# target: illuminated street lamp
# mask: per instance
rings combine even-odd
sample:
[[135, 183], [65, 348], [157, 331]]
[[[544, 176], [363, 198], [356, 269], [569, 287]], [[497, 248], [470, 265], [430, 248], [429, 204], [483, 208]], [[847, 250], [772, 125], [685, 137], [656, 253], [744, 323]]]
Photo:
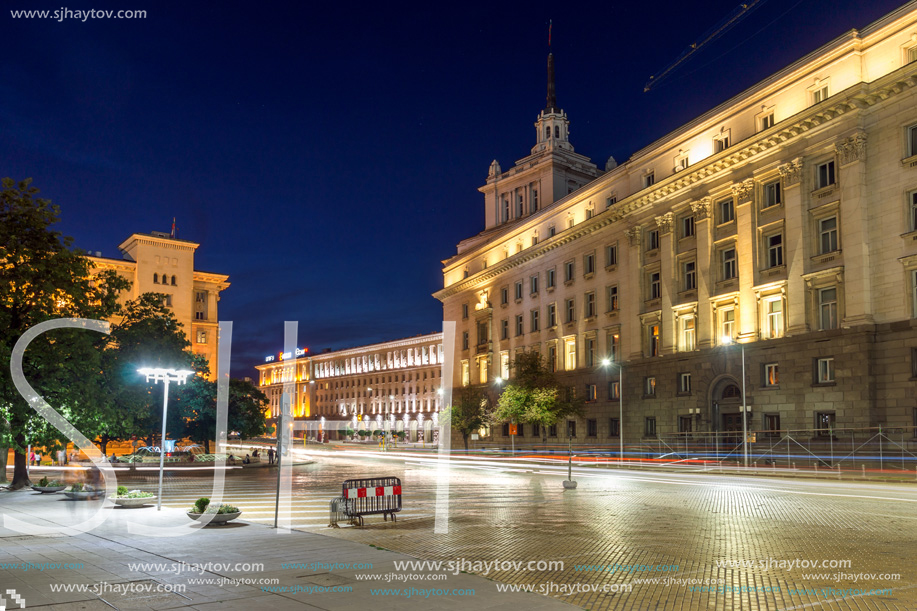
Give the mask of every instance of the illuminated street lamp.
[[[742, 362], [742, 413], [744, 466], [748, 468], [748, 448], [747, 443], [748, 439], [747, 428], [747, 413], [745, 371], [745, 357], [744, 344], [740, 343]], [[727, 335], [722, 338], [723, 345], [730, 345], [734, 343], [733, 337]]]
[[179, 385], [184, 384], [189, 376], [193, 375], [195, 371], [187, 370], [181, 370], [158, 368], [141, 368], [136, 371], [146, 377], [147, 384], [151, 381], [157, 383], [160, 381], [164, 381], [164, 396], [161, 440], [160, 449], [160, 460], [159, 479], [157, 503], [157, 511], [161, 511], [162, 489], [164, 466], [166, 427], [168, 404], [169, 386], [172, 381]]
[[623, 436], [623, 370], [620, 363], [615, 364], [608, 358], [604, 358], [601, 362], [602, 366], [606, 369], [606, 389], [608, 386], [608, 379], [609, 367], [614, 364], [616, 365], [619, 373], [618, 387], [619, 403], [619, 418], [618, 422], [619, 434], [619, 462], [623, 464], [624, 449]]

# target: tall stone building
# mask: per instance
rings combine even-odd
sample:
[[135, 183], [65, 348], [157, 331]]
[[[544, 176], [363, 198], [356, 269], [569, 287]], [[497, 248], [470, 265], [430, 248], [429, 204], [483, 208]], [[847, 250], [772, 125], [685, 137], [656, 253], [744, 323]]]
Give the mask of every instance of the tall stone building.
[[194, 254], [200, 244], [170, 237], [168, 232], [152, 232], [148, 234], [134, 233], [118, 246], [122, 254], [122, 259], [104, 258], [99, 253], [88, 257], [98, 271], [113, 270], [131, 282], [131, 288], [120, 296], [122, 302], [135, 299], [144, 293], [161, 293], [165, 295], [165, 302], [178, 320], [192, 345], [192, 351], [205, 357], [209, 363], [211, 379], [215, 379], [217, 373], [218, 343], [218, 304], [221, 292], [230, 286], [227, 275], [196, 270], [194, 264]]
[[[917, 80], [917, 3], [912, 2], [865, 28], [840, 37], [641, 150], [620, 166], [610, 160], [603, 173], [571, 150], [566, 113], [557, 110], [551, 81], [546, 109], [538, 116], [536, 145], [531, 155], [506, 172], [494, 161], [485, 188], [485, 231], [458, 244], [458, 253], [443, 264], [444, 288], [435, 294], [443, 303], [445, 320], [457, 323], [454, 385], [487, 384], [510, 374], [509, 363], [520, 350], [537, 350], [587, 402], [587, 415], [576, 423], [577, 437], [608, 442], [624, 435], [628, 442], [679, 433], [742, 430], [742, 402], [748, 404], [748, 428], [766, 436], [777, 430], [808, 429], [817, 437], [843, 427], [912, 426], [917, 422]], [[623, 393], [623, 423], [619, 421], [619, 392]]]

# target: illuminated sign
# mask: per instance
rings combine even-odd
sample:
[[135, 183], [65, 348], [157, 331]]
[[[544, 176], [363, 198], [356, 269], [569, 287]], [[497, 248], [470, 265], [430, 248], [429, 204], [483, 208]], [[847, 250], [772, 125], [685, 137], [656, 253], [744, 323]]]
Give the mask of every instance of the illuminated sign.
[[[270, 355], [265, 358], [265, 362], [274, 362], [278, 357], [281, 361], [293, 358], [293, 353], [289, 352], [281, 352], [275, 358], [275, 355]], [[298, 357], [303, 356], [308, 352], [308, 348], [296, 348], [295, 351], [295, 356]]]

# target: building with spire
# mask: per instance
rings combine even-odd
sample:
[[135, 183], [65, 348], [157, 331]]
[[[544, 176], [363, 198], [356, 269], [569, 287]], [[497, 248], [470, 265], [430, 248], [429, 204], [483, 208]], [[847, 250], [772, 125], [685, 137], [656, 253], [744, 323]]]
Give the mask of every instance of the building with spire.
[[843, 438], [842, 429], [857, 427], [913, 427], [917, 420], [917, 10], [913, 1], [863, 29], [848, 32], [639, 151], [620, 166], [610, 160], [603, 173], [571, 147], [567, 114], [556, 103], [552, 55], [548, 59], [548, 100], [536, 123], [536, 145], [506, 173], [494, 160], [484, 187], [485, 230], [459, 244], [457, 254], [443, 262], [444, 287], [434, 295], [443, 302], [444, 319], [456, 323], [454, 386], [488, 384], [511, 375], [510, 363], [520, 351], [538, 351], [563, 381], [587, 401], [587, 415], [567, 423], [579, 441], [653, 443], [662, 436], [743, 430], [743, 423], [761, 439], [803, 429], [812, 438]]

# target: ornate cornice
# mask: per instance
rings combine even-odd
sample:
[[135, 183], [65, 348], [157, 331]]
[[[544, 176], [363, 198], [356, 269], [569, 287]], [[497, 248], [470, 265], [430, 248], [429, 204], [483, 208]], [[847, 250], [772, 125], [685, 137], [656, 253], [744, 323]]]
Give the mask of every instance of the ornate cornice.
[[659, 229], [661, 235], [666, 235], [671, 233], [674, 222], [674, 212], [668, 212], [660, 216], [655, 217], [655, 221]]
[[731, 186], [732, 193], [737, 203], [741, 203], [748, 199], [750, 199], [753, 193], [754, 181], [753, 179], [747, 179], [739, 183], [735, 184]]
[[779, 166], [778, 171], [783, 179], [784, 189], [799, 184], [801, 180], [803, 167], [804, 163], [803, 158], [799, 157], [786, 164]]
[[861, 131], [835, 144], [835, 149], [838, 156], [840, 165], [844, 166], [859, 161], [865, 161], [867, 152], [866, 143], [867, 138], [865, 132]]
[[641, 225], [637, 225], [625, 230], [624, 234], [628, 239], [630, 246], [639, 246], [642, 229]]
[[696, 221], [706, 220], [710, 218], [712, 206], [712, 198], [708, 196], [700, 199], [699, 201], [693, 202], [690, 205]]

